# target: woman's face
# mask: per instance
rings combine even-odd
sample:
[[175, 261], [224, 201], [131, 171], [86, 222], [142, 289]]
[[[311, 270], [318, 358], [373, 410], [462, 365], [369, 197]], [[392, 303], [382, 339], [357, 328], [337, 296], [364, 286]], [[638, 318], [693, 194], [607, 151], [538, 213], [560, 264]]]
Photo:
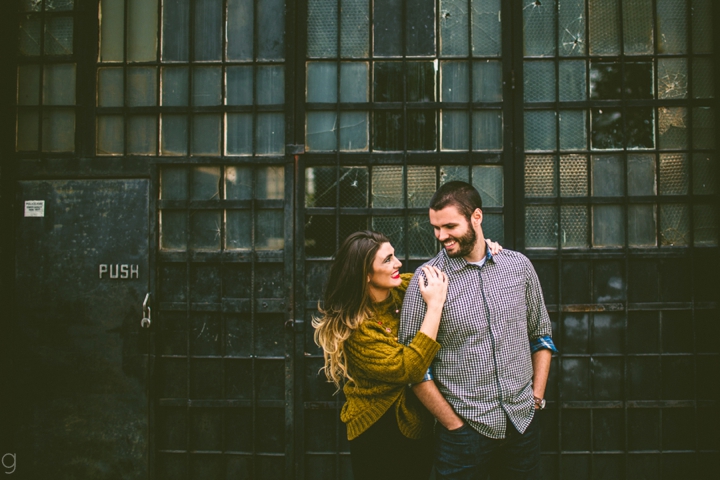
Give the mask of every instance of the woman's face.
[[370, 285], [371, 295], [373, 290], [388, 290], [401, 285], [401, 280], [399, 270], [403, 264], [394, 256], [394, 249], [390, 243], [383, 243], [376, 253], [372, 266], [372, 272], [368, 276], [368, 280]]

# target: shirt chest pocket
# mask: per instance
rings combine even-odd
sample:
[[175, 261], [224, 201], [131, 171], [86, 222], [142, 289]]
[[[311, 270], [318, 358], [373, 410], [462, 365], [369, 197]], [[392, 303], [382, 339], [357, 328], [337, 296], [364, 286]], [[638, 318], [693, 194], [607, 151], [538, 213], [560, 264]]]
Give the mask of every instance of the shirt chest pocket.
[[492, 317], [496, 319], [513, 322], [526, 320], [527, 312], [525, 283], [521, 280], [520, 281], [504, 284], [501, 288], [486, 289], [486, 293]]

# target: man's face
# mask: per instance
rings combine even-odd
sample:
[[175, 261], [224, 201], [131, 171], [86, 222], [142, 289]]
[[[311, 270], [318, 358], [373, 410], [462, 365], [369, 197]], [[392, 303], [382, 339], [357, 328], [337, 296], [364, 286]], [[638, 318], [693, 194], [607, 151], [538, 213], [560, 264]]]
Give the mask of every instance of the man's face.
[[469, 221], [460, 212], [455, 206], [449, 206], [437, 211], [430, 208], [429, 213], [430, 222], [434, 229], [435, 236], [443, 245], [449, 257], [464, 257], [469, 255], [473, 250], [477, 241], [477, 236]]

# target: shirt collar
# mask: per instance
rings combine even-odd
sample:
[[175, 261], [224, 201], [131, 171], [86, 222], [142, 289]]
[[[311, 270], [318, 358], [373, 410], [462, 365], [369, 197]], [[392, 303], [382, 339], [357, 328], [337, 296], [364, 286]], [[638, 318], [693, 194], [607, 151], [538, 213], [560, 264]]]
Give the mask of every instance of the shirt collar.
[[[469, 264], [463, 257], [449, 257], [446, 251], [443, 247], [441, 253], [445, 258], [445, 264], [450, 271], [455, 271], [459, 270], [463, 268]], [[494, 263], [495, 261], [490, 249], [486, 247], [486, 263], [491, 261]]]

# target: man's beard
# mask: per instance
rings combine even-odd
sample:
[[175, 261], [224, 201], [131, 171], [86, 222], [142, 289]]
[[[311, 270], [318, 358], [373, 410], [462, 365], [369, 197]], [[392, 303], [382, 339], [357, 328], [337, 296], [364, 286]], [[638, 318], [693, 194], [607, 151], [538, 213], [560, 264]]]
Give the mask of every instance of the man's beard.
[[457, 243], [458, 247], [457, 252], [452, 254], [446, 250], [449, 257], [454, 258], [460, 257], [464, 257], [468, 255], [472, 252], [475, 247], [477, 239], [476, 233], [470, 224], [468, 226], [468, 231], [462, 236], [458, 238], [453, 237]]

